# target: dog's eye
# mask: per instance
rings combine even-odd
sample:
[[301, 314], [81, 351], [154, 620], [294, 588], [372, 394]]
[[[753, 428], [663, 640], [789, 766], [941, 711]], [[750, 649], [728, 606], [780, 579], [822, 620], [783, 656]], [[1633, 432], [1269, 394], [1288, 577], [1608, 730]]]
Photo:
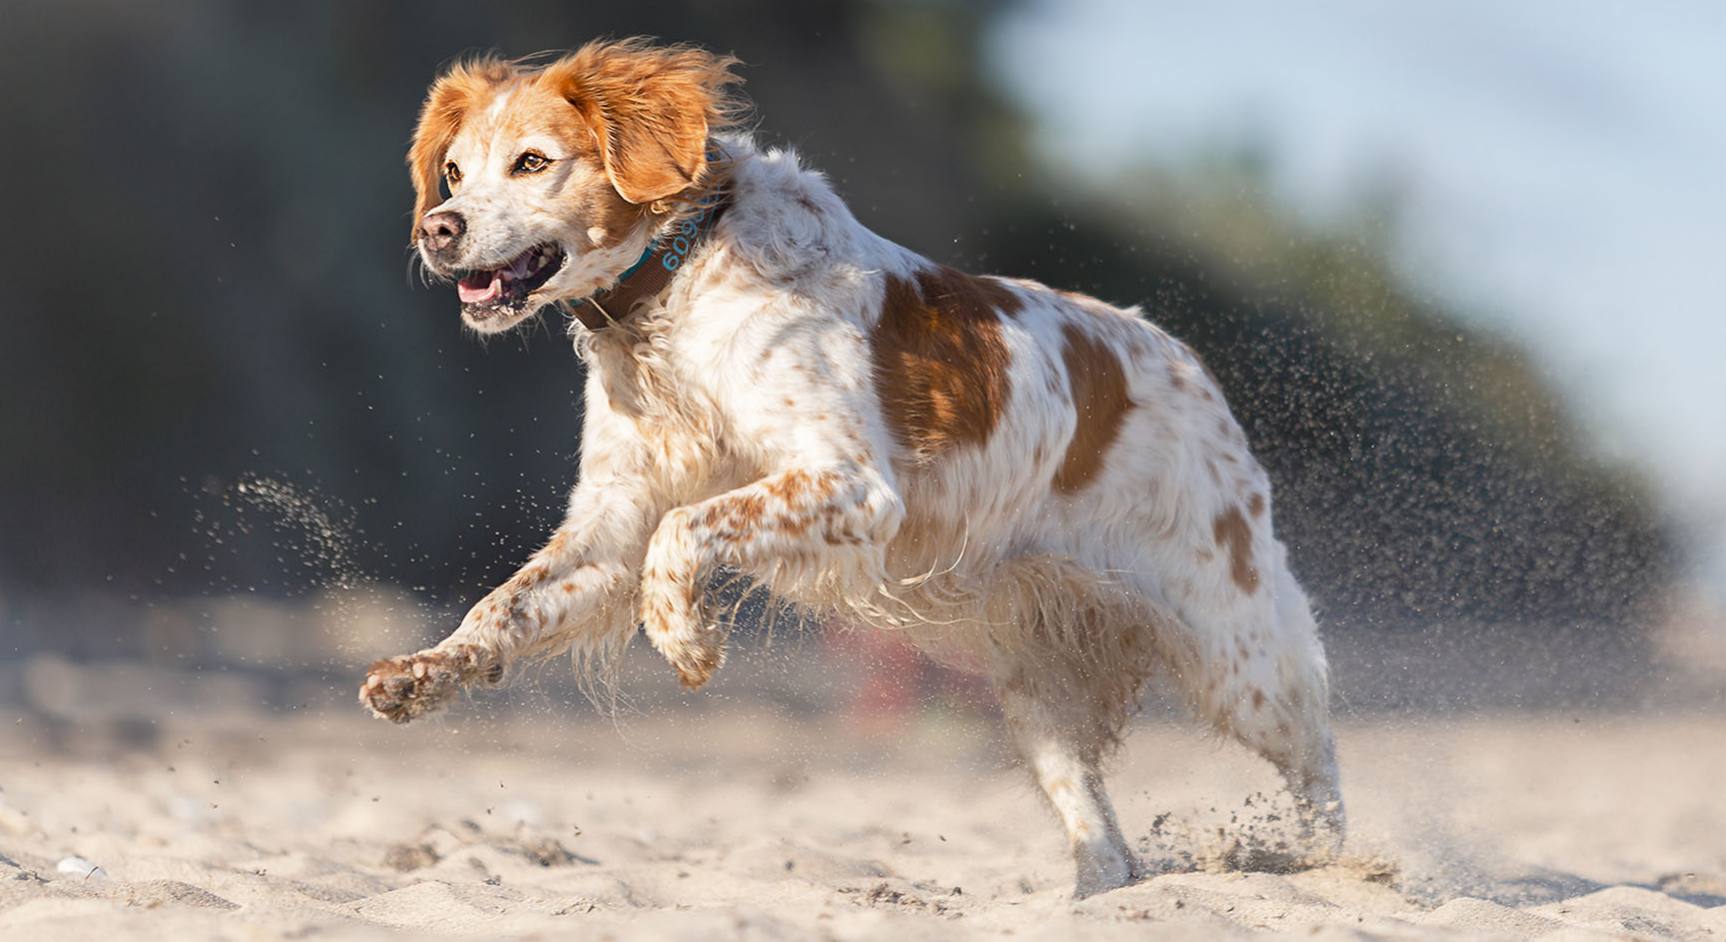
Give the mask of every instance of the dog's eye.
[[543, 155], [529, 150], [519, 156], [512, 169], [512, 174], [528, 174], [537, 173], [548, 167], [551, 161]]
[[452, 161], [447, 163], [444, 168], [444, 176], [447, 184], [453, 187], [459, 183], [462, 178], [462, 174], [460, 169], [457, 164]]

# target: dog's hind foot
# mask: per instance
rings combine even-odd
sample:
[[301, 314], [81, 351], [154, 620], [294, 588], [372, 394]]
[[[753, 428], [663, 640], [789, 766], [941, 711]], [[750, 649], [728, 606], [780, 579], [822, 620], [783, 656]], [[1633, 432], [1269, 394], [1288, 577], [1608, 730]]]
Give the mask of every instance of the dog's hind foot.
[[1300, 828], [1299, 836], [1305, 847], [1308, 861], [1313, 865], [1322, 865], [1333, 861], [1341, 855], [1347, 832], [1346, 814], [1340, 791], [1336, 786], [1335, 774], [1333, 769], [1322, 781], [1302, 787], [1297, 784], [1292, 787]]
[[431, 649], [410, 655], [380, 660], [372, 665], [359, 692], [359, 702], [376, 716], [400, 724], [409, 722], [439, 709], [463, 689], [477, 682], [497, 683], [502, 677], [502, 663], [488, 651], [476, 645], [465, 644], [443, 649]]
[[1129, 885], [1141, 878], [1143, 870], [1131, 853], [1118, 838], [1107, 838], [1103, 840], [1076, 844], [1074, 848], [1075, 870], [1074, 899], [1080, 899]]

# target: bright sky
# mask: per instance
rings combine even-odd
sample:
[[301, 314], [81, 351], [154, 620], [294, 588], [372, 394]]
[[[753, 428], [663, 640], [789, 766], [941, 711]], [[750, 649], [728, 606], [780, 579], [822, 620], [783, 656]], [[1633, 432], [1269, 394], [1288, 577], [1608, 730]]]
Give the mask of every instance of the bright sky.
[[1671, 509], [1714, 549], [1717, 584], [1726, 584], [1726, 3], [1698, 0], [1618, 2], [1467, 0], [1422, 3], [1349, 0], [1164, 2], [1160, 0], [1041, 0], [1014, 12], [994, 40], [994, 63], [1007, 86], [1044, 124], [1042, 147], [1053, 158], [1103, 177], [1140, 161], [1178, 161], [1209, 145], [1254, 136], [1271, 145], [1279, 194], [1301, 209], [1321, 214], [1357, 192], [1359, 180], [1391, 167], [1407, 195], [1398, 261], [1421, 288], [1465, 304], [1524, 345], [1567, 394], [1604, 451], [1657, 473]]

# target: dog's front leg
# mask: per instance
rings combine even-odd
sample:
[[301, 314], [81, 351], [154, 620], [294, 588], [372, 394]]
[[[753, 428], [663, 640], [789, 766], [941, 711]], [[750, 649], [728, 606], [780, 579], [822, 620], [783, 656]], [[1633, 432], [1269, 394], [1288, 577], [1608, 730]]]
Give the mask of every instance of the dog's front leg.
[[634, 630], [630, 601], [653, 515], [642, 493], [623, 484], [584, 484], [572, 492], [568, 517], [548, 543], [508, 580], [471, 609], [457, 630], [431, 649], [374, 663], [360, 691], [360, 702], [378, 716], [401, 724], [438, 709], [462, 690], [478, 682], [497, 683], [511, 663], [521, 658], [553, 655], [576, 643], [598, 649]]
[[897, 531], [904, 514], [901, 499], [873, 469], [852, 465], [788, 470], [702, 502], [673, 510], [662, 519], [647, 549], [641, 584], [641, 619], [650, 642], [675, 668], [683, 685], [692, 690], [704, 684], [723, 661], [723, 629], [704, 618], [700, 604], [703, 587], [715, 567], [724, 565], [756, 576], [792, 573], [806, 580], [820, 580], [836, 591], [878, 585], [883, 572], [882, 550]]

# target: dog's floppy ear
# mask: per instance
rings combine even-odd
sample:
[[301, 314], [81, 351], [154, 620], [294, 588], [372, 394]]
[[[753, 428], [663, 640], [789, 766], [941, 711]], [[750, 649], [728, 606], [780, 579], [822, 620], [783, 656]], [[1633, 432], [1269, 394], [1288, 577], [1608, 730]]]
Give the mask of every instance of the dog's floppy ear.
[[594, 128], [605, 171], [615, 190], [628, 202], [639, 205], [674, 196], [697, 184], [706, 170], [709, 133], [735, 125], [744, 109], [732, 91], [743, 80], [730, 70], [740, 62], [735, 57], [717, 55], [689, 46], [654, 46], [642, 38], [592, 43], [544, 68], [540, 80], [551, 84]]
[[469, 109], [483, 98], [487, 92], [514, 75], [512, 67], [501, 59], [488, 57], [456, 63], [434, 82], [421, 109], [414, 137], [407, 159], [416, 196], [409, 242], [417, 242], [421, 220], [426, 212], [441, 201], [439, 184], [447, 151], [459, 130]]

